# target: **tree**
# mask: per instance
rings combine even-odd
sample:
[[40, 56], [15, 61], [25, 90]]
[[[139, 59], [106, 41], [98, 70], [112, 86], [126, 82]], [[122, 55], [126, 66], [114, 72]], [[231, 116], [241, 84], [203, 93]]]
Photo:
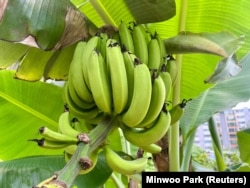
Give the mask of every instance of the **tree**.
[[[211, 115], [218, 111], [234, 106], [239, 102], [248, 100], [250, 91], [248, 87], [248, 73], [249, 65], [247, 64], [249, 56], [247, 55], [248, 43], [240, 44], [242, 40], [241, 35], [247, 35], [248, 23], [244, 20], [247, 16], [249, 3], [245, 1], [234, 2], [230, 1], [224, 2], [211, 1], [207, 2], [201, 1], [184, 1], [180, 2], [168, 1], [165, 6], [149, 1], [144, 1], [142, 11], [138, 11], [138, 5], [128, 1], [101, 2], [91, 1], [85, 4], [81, 1], [72, 1], [90, 20], [83, 19], [83, 25], [76, 23], [89, 32], [108, 24], [116, 27], [122, 20], [128, 22], [135, 19], [139, 23], [147, 24], [149, 30], [158, 32], [165, 42], [172, 45], [168, 50], [177, 55], [177, 62], [180, 72], [174, 92], [173, 104], [177, 104], [182, 99], [192, 98], [185, 109], [184, 115], [180, 122], [183, 138], [182, 147], [175, 152], [169, 152], [169, 158], [180, 158], [182, 162], [170, 163], [170, 171], [178, 169], [187, 170], [189, 162], [190, 153], [186, 152], [191, 148], [195, 130], [200, 124], [208, 120]], [[12, 79], [13, 75], [17, 78], [25, 80], [36, 81], [42, 78], [66, 79], [75, 44], [60, 50], [44, 51], [26, 46], [1, 41], [1, 68], [6, 68], [20, 58], [20, 63], [16, 72], [8, 71], [1, 71], [1, 101], [2, 105], [1, 112], [2, 116], [1, 121], [2, 130], [1, 134], [2, 142], [0, 142], [2, 150], [0, 158], [7, 161], [1, 164], [4, 170], [4, 178], [12, 171], [12, 164], [16, 167], [25, 161], [33, 161], [32, 165], [27, 163], [25, 167], [15, 171], [18, 177], [22, 177], [22, 172], [31, 173], [36, 169], [38, 164], [42, 166], [42, 161], [52, 158], [49, 162], [53, 164], [55, 160], [59, 158], [58, 165], [59, 170], [63, 165], [63, 157], [55, 157], [54, 161], [52, 155], [61, 155], [63, 150], [55, 151], [42, 150], [25, 141], [36, 136], [37, 131], [42, 123], [49, 127], [56, 128], [58, 119], [63, 110], [63, 100], [61, 96], [62, 88], [40, 82], [30, 83]], [[236, 50], [239, 62], [242, 66], [242, 71], [236, 76], [228, 78], [218, 83], [204, 84], [203, 80], [209, 76], [219, 61], [229, 62]], [[49, 14], [38, 18], [44, 18], [48, 31], [55, 31], [47, 41], [48, 36], [38, 32], [36, 36], [40, 39], [36, 41], [42, 49], [49, 50], [63, 43], [60, 37], [65, 30], [65, 26], [60, 24], [55, 29]], [[60, 9], [63, 13], [59, 14], [55, 11], [53, 16], [58, 20], [64, 21], [67, 6], [71, 7], [66, 0], [61, 2]], [[173, 130], [174, 139], [172, 147], [179, 145], [179, 127], [177, 123]], [[18, 38], [6, 39], [9, 33], [5, 31], [4, 22], [0, 27], [2, 40], [14, 41]], [[23, 16], [24, 3], [19, 8], [15, 8], [17, 1], [13, 1], [7, 6], [14, 7], [13, 11], [21, 11], [16, 15]], [[36, 173], [40, 181], [50, 176], [51, 172], [55, 171], [56, 165], [54, 165], [55, 169], [51, 167], [48, 173]], [[220, 49], [225, 50], [226, 54], [217, 54], [213, 47], [204, 48], [203, 44], [209, 43]], [[32, 13], [41, 13], [44, 7], [36, 4]], [[54, 1], [42, 1], [49, 7], [57, 6], [58, 2]], [[104, 183], [111, 171], [99, 175], [103, 178], [98, 183]], [[0, 182], [6, 187], [8, 183], [13, 182], [13, 176], [8, 176], [7, 181]], [[224, 19], [224, 11], [235, 20]], [[33, 185], [38, 182], [32, 178], [26, 185]], [[189, 54], [199, 52], [208, 52], [219, 56], [204, 54]], [[88, 179], [85, 174], [86, 179], [82, 178], [77, 179], [79, 185]], [[121, 12], [117, 12], [117, 7], [124, 7]], [[33, 66], [39, 55], [39, 61], [36, 66]], [[212, 9], [203, 9], [210, 4]], [[151, 10], [157, 13], [152, 18]], [[194, 48], [194, 43], [199, 43], [198, 48]], [[235, 34], [236, 36], [221, 30], [226, 30]], [[191, 31], [192, 33], [186, 32], [177, 34], [181, 31]], [[28, 156], [38, 156], [30, 158], [21, 158]], [[33, 28], [37, 28], [37, 25], [29, 25]], [[11, 16], [7, 23], [12, 23]], [[243, 47], [239, 51], [238, 44]], [[50, 156], [37, 157], [40, 155], [48, 155]], [[164, 9], [169, 10], [165, 15]], [[78, 39], [72, 38], [73, 43]], [[33, 16], [29, 20], [36, 20]], [[245, 158], [244, 163], [250, 160]], [[85, 37], [92, 36], [87, 33]], [[11, 122], [12, 126], [6, 127]], [[15, 15], [11, 11], [9, 15]], [[29, 172], [27, 167], [32, 168]], [[66, 60], [61, 63], [62, 59]], [[73, 8], [69, 10], [77, 10]]]

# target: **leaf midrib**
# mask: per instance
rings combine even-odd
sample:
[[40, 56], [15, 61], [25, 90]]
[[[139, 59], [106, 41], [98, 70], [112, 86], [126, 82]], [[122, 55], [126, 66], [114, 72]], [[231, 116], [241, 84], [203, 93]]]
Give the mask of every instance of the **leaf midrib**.
[[27, 112], [40, 119], [44, 121], [52, 126], [57, 127], [57, 122], [56, 122], [50, 118], [49, 118], [43, 114], [37, 111], [25, 104], [20, 102], [21, 101], [19, 101], [0, 91], [0, 97], [1, 97], [9, 102], [13, 104], [19, 108], [22, 109]]

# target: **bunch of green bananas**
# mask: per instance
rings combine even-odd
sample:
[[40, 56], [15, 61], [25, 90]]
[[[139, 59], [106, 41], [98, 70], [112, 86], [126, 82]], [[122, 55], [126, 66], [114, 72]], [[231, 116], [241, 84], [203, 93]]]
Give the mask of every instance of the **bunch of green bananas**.
[[[187, 101], [185, 100], [168, 110], [167, 104], [171, 95], [172, 88], [175, 83], [177, 72], [175, 60], [171, 55], [167, 54], [163, 41], [156, 32], [154, 33], [147, 32], [144, 25], [134, 25], [130, 27], [122, 21], [114, 38], [105, 33], [99, 33], [91, 38], [87, 41], [81, 41], [77, 44], [70, 67], [69, 72], [68, 79], [65, 83], [63, 93], [64, 100], [69, 110], [61, 114], [59, 121], [59, 127], [58, 132], [49, 131], [50, 137], [46, 137], [47, 128], [43, 128], [41, 132], [44, 137], [42, 140], [36, 140], [40, 146], [52, 148], [65, 148], [65, 159], [68, 161], [75, 151], [78, 143], [82, 141], [86, 141], [83, 132], [87, 133], [102, 120], [105, 115], [116, 117], [118, 124], [117, 128], [121, 129], [127, 141], [149, 153], [157, 153], [161, 151], [161, 147], [156, 144], [167, 132], [170, 126], [180, 119]], [[109, 146], [105, 145], [102, 148], [106, 157], [106, 161], [112, 169], [123, 174], [128, 175], [140, 172], [144, 169], [147, 163], [147, 158], [141, 158], [130, 160], [125, 159], [117, 153]], [[81, 170], [81, 173], [86, 173], [93, 169], [97, 161], [98, 155], [100, 148], [88, 156], [92, 162], [90, 168]], [[72, 122], [71, 117], [76, 117], [82, 120], [82, 126], [79, 126], [80, 122], [76, 120]]]

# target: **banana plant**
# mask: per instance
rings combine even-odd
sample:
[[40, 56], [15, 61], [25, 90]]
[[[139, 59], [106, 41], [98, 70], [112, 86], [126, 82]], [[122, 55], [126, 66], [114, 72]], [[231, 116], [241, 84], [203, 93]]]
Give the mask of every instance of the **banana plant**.
[[[37, 81], [42, 78], [46, 79], [66, 80], [69, 67], [76, 41], [84, 38], [88, 38], [100, 28], [107, 26], [112, 29], [116, 28], [121, 21], [129, 22], [134, 21], [145, 24], [149, 30], [158, 32], [166, 44], [166, 48], [170, 53], [177, 54], [177, 61], [179, 69], [178, 81], [174, 91], [173, 104], [177, 104], [182, 99], [192, 98], [185, 109], [184, 115], [180, 123], [184, 138], [181, 150], [170, 151], [170, 171], [180, 170], [186, 170], [190, 155], [189, 150], [192, 145], [195, 129], [202, 123], [208, 120], [212, 113], [231, 107], [238, 103], [249, 99], [250, 93], [247, 81], [249, 77], [247, 73], [249, 55], [246, 55], [249, 47], [248, 38], [243, 36], [248, 34], [249, 24], [246, 20], [250, 3], [243, 0], [237, 2], [229, 1], [224, 2], [199, 0], [200, 1], [189, 0], [177, 1], [169, 0], [163, 2], [144, 0], [139, 4], [135, 1], [99, 1], [93, 0], [87, 1], [77, 0], [57, 2], [56, 0], [48, 1], [44, 0], [42, 4], [27, 1], [21, 2], [13, 0], [0, 2], [5, 6], [1, 6], [4, 14], [0, 14], [0, 39], [1, 57], [0, 68], [5, 69], [11, 65], [17, 65], [16, 71], [1, 71], [0, 101], [6, 108], [1, 107], [1, 127], [2, 140], [0, 144], [2, 148], [0, 158], [4, 160], [13, 160], [13, 165], [22, 163], [19, 158], [30, 156], [45, 155], [60, 155], [60, 151], [56, 152], [40, 150], [33, 145], [27, 145], [27, 140], [36, 134], [37, 126], [44, 124], [55, 128], [59, 115], [62, 111], [61, 88], [42, 83], [29, 83], [21, 82], [17, 79]], [[173, 135], [170, 148], [179, 148], [179, 123], [170, 130]], [[12, 170], [11, 161], [2, 164], [1, 168], [7, 173]], [[70, 23], [76, 24], [71, 28], [85, 35], [75, 36], [70, 35]], [[1, 182], [4, 187], [8, 186], [8, 182], [14, 180], [10, 178]], [[23, 21], [17, 28], [15, 23], [21, 16]], [[109, 170], [99, 177], [107, 177], [111, 174]], [[27, 182], [27, 186], [33, 185], [38, 182]], [[60, 166], [56, 167], [48, 172], [53, 173]], [[228, 19], [223, 15], [227, 15], [235, 19]], [[72, 22], [75, 18], [79, 18], [79, 22]], [[18, 171], [18, 177], [22, 177], [22, 172]], [[23, 131], [31, 128], [32, 133]], [[230, 100], [225, 100], [225, 92]], [[8, 127], [4, 126], [11, 122], [12, 126]], [[22, 179], [16, 179], [17, 185]], [[41, 178], [49, 177], [48, 173]], [[30, 157], [22, 159], [28, 161]], [[40, 33], [41, 28], [46, 29]], [[51, 14], [46, 14], [48, 9]], [[51, 101], [56, 104], [51, 106]], [[17, 137], [22, 132], [22, 137]], [[9, 114], [13, 115], [11, 120]], [[244, 38], [245, 43], [241, 44]], [[18, 19], [13, 17], [18, 15]], [[32, 92], [37, 90], [37, 94]], [[43, 90], [44, 94], [39, 92]]]

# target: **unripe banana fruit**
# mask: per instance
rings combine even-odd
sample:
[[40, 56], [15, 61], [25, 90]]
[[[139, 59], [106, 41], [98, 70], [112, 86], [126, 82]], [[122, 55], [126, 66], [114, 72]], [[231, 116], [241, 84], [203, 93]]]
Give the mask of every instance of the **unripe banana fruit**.
[[161, 62], [161, 53], [159, 44], [157, 39], [155, 38], [153, 38], [149, 41], [148, 46], [148, 66], [150, 70], [153, 69], [154, 69], [158, 70], [160, 66]]
[[153, 154], [160, 153], [162, 149], [159, 145], [155, 144], [149, 144], [151, 145], [141, 146], [139, 147], [142, 149], [146, 152]]
[[173, 87], [174, 86], [176, 82], [178, 72], [178, 68], [176, 62], [176, 61], [173, 56], [169, 55], [165, 58], [167, 58], [167, 62], [166, 67], [167, 73], [168, 71], [171, 77], [172, 83]]
[[150, 105], [152, 89], [152, 82], [150, 72], [148, 68], [145, 63], [141, 63], [137, 65], [136, 65], [134, 69], [134, 83], [133, 94], [130, 105], [128, 109], [125, 113], [123, 113], [121, 118], [123, 123], [130, 127], [134, 127], [138, 125], [142, 122], [146, 115], [148, 111]]
[[145, 33], [144, 27], [140, 25], [135, 25], [133, 29], [133, 34], [132, 32], [134, 47], [134, 51], [135, 55], [139, 58], [141, 62], [147, 65], [148, 65], [148, 49]]
[[183, 99], [182, 102], [181, 102], [170, 109], [169, 112], [171, 116], [171, 122], [170, 124], [172, 125], [181, 119], [182, 116], [184, 112], [184, 109], [188, 101], [192, 100], [190, 98], [189, 100]]
[[79, 142], [78, 138], [66, 135], [55, 131], [49, 128], [44, 126], [39, 129], [40, 134], [46, 139], [54, 142], [59, 142], [73, 144], [77, 144]]
[[65, 112], [64, 112], [60, 115], [58, 125], [58, 132], [59, 132], [63, 134], [67, 135], [71, 137], [77, 138], [78, 134], [80, 134], [80, 132], [73, 128], [71, 125], [69, 118], [69, 112], [67, 111]]
[[115, 171], [124, 175], [131, 175], [135, 174], [140, 173], [146, 168], [147, 162], [147, 158], [139, 158], [132, 160], [127, 160], [123, 158], [110, 148], [106, 146], [105, 148], [104, 146], [104, 152], [107, 163], [111, 169], [112, 169]]
[[162, 110], [159, 116], [155, 121], [155, 122], [151, 127], [142, 129], [130, 128], [126, 126], [121, 126], [125, 138], [130, 142], [135, 145], [140, 146], [146, 146], [155, 143], [161, 139], [167, 132], [169, 128], [171, 120], [171, 116], [170, 113], [164, 110]]
[[106, 64], [100, 52], [96, 49], [95, 49], [91, 52], [87, 69], [89, 80], [90, 88], [93, 95], [94, 100], [99, 109], [104, 112], [107, 113], [111, 114], [112, 108], [111, 104], [112, 102], [111, 86], [109, 81], [107, 69]]
[[123, 111], [127, 104], [128, 98], [128, 85], [126, 69], [122, 53], [121, 48], [119, 44], [116, 40], [112, 39], [108, 39], [107, 41], [106, 52], [106, 60], [108, 69], [108, 73], [111, 81], [112, 92], [113, 102], [113, 108], [114, 114], [119, 114]]
[[156, 120], [162, 109], [166, 98], [166, 91], [163, 79], [156, 73], [153, 77], [152, 91], [150, 105], [146, 115], [142, 122], [137, 126], [135, 127], [145, 127], [149, 126], [152, 122]]
[[125, 48], [133, 53], [134, 51], [134, 46], [133, 42], [132, 33], [129, 28], [125, 22], [121, 22], [119, 25], [119, 32], [121, 44], [123, 47], [123, 44]]

